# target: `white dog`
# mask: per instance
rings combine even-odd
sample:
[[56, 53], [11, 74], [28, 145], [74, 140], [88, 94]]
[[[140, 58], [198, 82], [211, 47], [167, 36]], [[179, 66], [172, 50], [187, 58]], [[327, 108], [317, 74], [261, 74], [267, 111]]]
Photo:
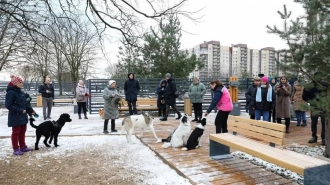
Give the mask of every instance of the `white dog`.
[[191, 130], [191, 125], [190, 120], [189, 120], [187, 115], [185, 113], [183, 117], [181, 118], [179, 127], [176, 129], [171, 137], [170, 142], [165, 142], [162, 147], [165, 148], [169, 148], [167, 147], [171, 146], [174, 148], [185, 146], [189, 137]]
[[141, 139], [143, 136], [143, 132], [146, 127], [150, 128], [153, 134], [153, 136], [158, 140], [155, 142], [161, 142], [160, 138], [159, 140], [154, 130], [153, 123], [153, 117], [151, 117], [148, 113], [142, 112], [142, 114], [140, 115], [132, 115], [125, 118], [124, 119], [122, 122], [122, 129], [121, 134], [123, 134], [126, 130], [126, 137], [128, 142], [132, 142], [132, 136], [135, 127], [140, 127], [141, 129]]

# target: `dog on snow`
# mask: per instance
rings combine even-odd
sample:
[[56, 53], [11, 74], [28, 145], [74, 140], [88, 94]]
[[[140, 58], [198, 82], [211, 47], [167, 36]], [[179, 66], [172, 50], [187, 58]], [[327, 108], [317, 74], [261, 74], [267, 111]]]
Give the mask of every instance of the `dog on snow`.
[[135, 127], [137, 127], [141, 128], [141, 139], [143, 136], [143, 132], [145, 128], [150, 128], [154, 137], [155, 137], [157, 141], [155, 142], [161, 142], [161, 141], [157, 136], [154, 129], [153, 122], [153, 117], [149, 115], [149, 114], [142, 111], [142, 114], [138, 115], [131, 115], [123, 119], [122, 124], [122, 129], [121, 134], [123, 134], [126, 130], [126, 136], [127, 142], [132, 142], [132, 135], [134, 131]]
[[[57, 142], [58, 140], [58, 136], [62, 128], [65, 124], [67, 122], [71, 122], [72, 120], [70, 117], [70, 115], [65, 113], [66, 114], [61, 114], [59, 119], [56, 121], [46, 121], [42, 123], [37, 126], [33, 124], [33, 121], [35, 121], [35, 119], [31, 117], [30, 120], [30, 125], [34, 128], [36, 129], [36, 137], [35, 150], [39, 150], [38, 145], [42, 135], [46, 137], [45, 138], [43, 142], [46, 146], [46, 147], [50, 147], [50, 145], [54, 137], [54, 146], [57, 147], [59, 146]], [[50, 137], [49, 144], [47, 142]]]
[[180, 124], [178, 128], [174, 131], [171, 137], [169, 142], [165, 142], [162, 147], [165, 148], [167, 148], [171, 146], [174, 148], [185, 146], [189, 137], [191, 129], [191, 125], [188, 115], [184, 114], [180, 120]]
[[201, 146], [200, 143], [201, 136], [203, 135], [205, 128], [206, 122], [206, 118], [203, 118], [201, 121], [201, 122], [193, 131], [190, 135], [188, 139], [187, 143], [184, 148], [181, 149], [183, 150], [188, 150], [195, 149]]

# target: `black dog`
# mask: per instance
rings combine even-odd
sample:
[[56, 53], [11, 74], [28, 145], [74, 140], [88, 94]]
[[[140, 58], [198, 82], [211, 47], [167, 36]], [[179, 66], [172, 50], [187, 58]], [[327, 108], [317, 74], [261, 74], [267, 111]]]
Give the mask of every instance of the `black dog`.
[[47, 141], [50, 137], [49, 144], [51, 144], [53, 137], [54, 139], [54, 143], [55, 147], [60, 146], [57, 144], [58, 138], [58, 136], [62, 128], [65, 124], [67, 122], [71, 122], [72, 120], [69, 114], [61, 114], [59, 119], [56, 121], [46, 121], [42, 123], [37, 126], [33, 124], [33, 121], [35, 121], [35, 119], [31, 117], [30, 120], [30, 125], [34, 128], [36, 128], [36, 137], [35, 150], [39, 150], [38, 146], [40, 139], [42, 135], [45, 136], [45, 140], [42, 142], [47, 146], [45, 147], [50, 147], [50, 145], [48, 145]]
[[205, 127], [206, 123], [206, 118], [203, 118], [201, 121], [201, 122], [193, 131], [190, 135], [188, 139], [187, 144], [182, 150], [188, 150], [195, 149], [201, 146], [200, 143], [200, 139], [204, 132]]

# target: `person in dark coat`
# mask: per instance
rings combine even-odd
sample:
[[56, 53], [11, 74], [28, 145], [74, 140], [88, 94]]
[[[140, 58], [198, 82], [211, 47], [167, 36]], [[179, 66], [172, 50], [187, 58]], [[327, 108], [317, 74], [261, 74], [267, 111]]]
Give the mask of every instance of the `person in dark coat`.
[[129, 73], [128, 76], [129, 79], [125, 82], [124, 87], [125, 94], [127, 103], [128, 103], [129, 109], [129, 113], [130, 115], [137, 114], [137, 110], [136, 106], [137, 96], [139, 94], [140, 88], [139, 81], [135, 79], [134, 78], [134, 73]]
[[[49, 119], [50, 121], [51, 117], [51, 112], [53, 104], [54, 96], [54, 88], [51, 82], [50, 78], [46, 78], [44, 83], [43, 84], [39, 86], [39, 93], [41, 93], [42, 97], [43, 112], [44, 120]], [[46, 108], [47, 110], [47, 115], [46, 112]]]
[[164, 79], [163, 81], [162, 79], [158, 87], [157, 88], [157, 101], [158, 113], [161, 120], [166, 114], [166, 109], [165, 98], [164, 93], [165, 95], [165, 90], [167, 83], [168, 82]]
[[36, 113], [29, 104], [25, 96], [25, 93], [21, 90], [23, 86], [23, 79], [17, 76], [11, 75], [11, 82], [7, 85], [5, 104], [6, 108], [9, 110], [8, 117], [8, 127], [12, 127], [12, 133], [11, 137], [12, 145], [14, 151], [13, 154], [16, 155], [21, 155], [25, 152], [33, 151], [33, 149], [27, 147], [25, 140], [25, 135], [27, 127], [28, 119], [28, 115], [33, 115]]
[[[320, 93], [327, 93], [327, 90], [328, 84], [324, 82], [319, 82], [323, 87], [320, 86], [316, 81], [312, 81], [311, 83], [304, 88], [302, 97], [304, 101], [313, 103], [311, 102], [314, 100], [315, 100]], [[318, 138], [317, 133], [317, 126], [319, 116], [321, 118], [321, 122], [322, 128], [321, 133], [322, 145], [325, 145], [325, 118], [324, 114], [319, 114], [313, 113], [311, 110], [311, 124], [312, 138], [307, 142], [310, 143], [316, 143]], [[313, 75], [316, 76], [320, 75], [321, 74], [317, 72]]]
[[254, 80], [253, 84], [249, 86], [245, 94], [247, 105], [249, 111], [250, 119], [255, 119], [255, 111], [251, 108], [251, 104], [252, 96], [255, 90], [260, 84], [260, 79], [261, 78], [258, 77], [254, 78]]
[[165, 91], [165, 96], [166, 112], [165, 116], [160, 120], [163, 121], [167, 121], [167, 117], [168, 117], [170, 106], [172, 107], [174, 111], [178, 114], [178, 118], [176, 118], [177, 120], [181, 119], [181, 114], [177, 109], [175, 103], [176, 105], [176, 99], [175, 94], [177, 90], [176, 88], [176, 84], [174, 79], [172, 78], [170, 73], [167, 73], [165, 76], [165, 77], [167, 81], [167, 85]]

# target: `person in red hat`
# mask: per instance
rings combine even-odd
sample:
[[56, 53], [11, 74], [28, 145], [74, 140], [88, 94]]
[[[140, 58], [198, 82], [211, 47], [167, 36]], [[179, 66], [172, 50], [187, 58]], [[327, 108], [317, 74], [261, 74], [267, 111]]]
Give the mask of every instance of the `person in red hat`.
[[13, 154], [16, 155], [21, 155], [25, 152], [33, 151], [33, 149], [27, 147], [25, 140], [25, 135], [27, 127], [28, 119], [28, 115], [34, 115], [35, 111], [32, 108], [28, 103], [25, 97], [25, 93], [22, 91], [23, 85], [23, 79], [17, 76], [11, 75], [11, 80], [7, 86], [5, 104], [6, 108], [9, 110], [8, 117], [8, 127], [12, 127], [12, 133], [11, 137], [12, 145], [14, 151]]

